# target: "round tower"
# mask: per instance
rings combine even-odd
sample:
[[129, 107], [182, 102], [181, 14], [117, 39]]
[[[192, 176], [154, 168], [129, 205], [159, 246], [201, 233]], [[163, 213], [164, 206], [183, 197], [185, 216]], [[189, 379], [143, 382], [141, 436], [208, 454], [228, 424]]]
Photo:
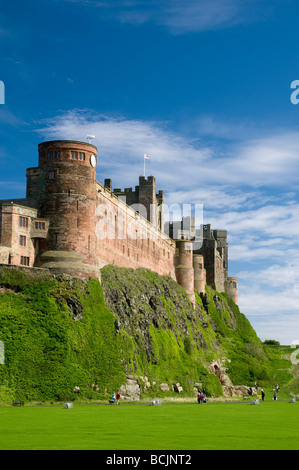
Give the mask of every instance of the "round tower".
[[198, 293], [203, 292], [201, 293], [205, 293], [206, 279], [206, 271], [204, 268], [204, 260], [203, 255], [198, 254], [194, 254], [193, 257], [194, 279], [194, 288]]
[[227, 293], [235, 303], [236, 304], [238, 305], [238, 278], [234, 277], [228, 277], [227, 280]]
[[40, 241], [39, 252], [36, 265], [43, 267], [47, 267], [56, 272], [62, 272], [85, 277], [92, 276], [99, 276], [99, 271], [97, 267], [95, 225], [96, 197], [96, 178], [97, 148], [93, 145], [83, 142], [59, 140], [40, 143], [38, 147], [39, 155], [39, 161], [38, 176], [30, 170], [27, 176], [27, 193], [37, 195], [40, 217], [49, 219], [49, 230], [47, 238]]
[[193, 306], [195, 306], [194, 281], [193, 256], [192, 242], [188, 240], [176, 240], [177, 258], [177, 263], [175, 267], [176, 277], [177, 281], [183, 288], [186, 292]]

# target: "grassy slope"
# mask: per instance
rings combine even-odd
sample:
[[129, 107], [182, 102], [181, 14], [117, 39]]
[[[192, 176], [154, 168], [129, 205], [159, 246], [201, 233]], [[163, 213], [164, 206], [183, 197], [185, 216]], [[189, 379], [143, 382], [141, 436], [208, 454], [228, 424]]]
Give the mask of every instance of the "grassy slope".
[[[105, 387], [115, 388], [125, 379], [124, 369], [119, 359], [119, 338], [115, 333], [113, 316], [104, 303], [102, 291], [97, 281], [90, 281], [88, 285], [78, 280], [58, 279], [33, 276], [20, 272], [2, 270], [1, 285], [11, 288], [15, 291], [3, 293], [0, 297], [0, 340], [5, 344], [5, 364], [0, 366], [0, 378], [2, 386], [2, 394], [10, 394], [28, 400], [64, 400], [74, 398], [72, 391], [75, 385], [79, 385], [86, 397], [99, 397], [92, 392], [92, 384], [97, 383], [103, 396]], [[83, 308], [83, 321], [75, 321], [69, 313], [68, 299], [79, 301]]]
[[[103, 290], [98, 281], [92, 280], [85, 282], [64, 277], [58, 279], [45, 275], [41, 276], [5, 268], [0, 270], [0, 340], [5, 344], [5, 364], [0, 365], [0, 403], [10, 402], [14, 397], [37, 401], [74, 400], [73, 387], [79, 384], [82, 398], [105, 398], [105, 389], [110, 393], [124, 382], [126, 373], [137, 373], [157, 382], [157, 387], [149, 391], [157, 395], [159, 382], [181, 383], [186, 394], [192, 394], [193, 382], [202, 382], [208, 394], [221, 395], [222, 390], [216, 377], [208, 374], [204, 365], [214, 359], [228, 359], [229, 375], [235, 384], [252, 384], [253, 380], [268, 386], [273, 382], [296, 387], [295, 380], [290, 372], [290, 362], [282, 358], [279, 348], [267, 348], [261, 343], [246, 318], [226, 295], [218, 294], [218, 302], [212, 300], [215, 293], [210, 289], [206, 289], [210, 302], [208, 314], [202, 307], [201, 299], [197, 298], [197, 309], [193, 310], [182, 288], [168, 277], [158, 275], [146, 270], [128, 270], [107, 266], [103, 271]], [[92, 384], [98, 384], [99, 392], [92, 391]]]

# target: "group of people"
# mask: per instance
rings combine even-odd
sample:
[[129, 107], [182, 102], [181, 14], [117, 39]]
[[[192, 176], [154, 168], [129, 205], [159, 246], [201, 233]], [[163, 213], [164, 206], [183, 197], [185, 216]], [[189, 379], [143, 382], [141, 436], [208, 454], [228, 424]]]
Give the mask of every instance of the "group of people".
[[[280, 388], [278, 384], [275, 386], [273, 386], [273, 400], [276, 401], [277, 399], [277, 395], [279, 391]], [[265, 393], [263, 389], [261, 389], [261, 395], [262, 401], [264, 401], [265, 395]]]
[[201, 392], [199, 392], [197, 396], [198, 405], [199, 404], [206, 403], [206, 395]]
[[[275, 386], [273, 386], [273, 400], [276, 401], [277, 399], [277, 395], [280, 389], [279, 385], [278, 384]], [[261, 394], [261, 398], [263, 402], [264, 401], [265, 395], [265, 393], [263, 389], [260, 389]], [[253, 388], [251, 387], [249, 387], [249, 394], [252, 395], [253, 395]], [[258, 391], [258, 387], [256, 381], [254, 385], [256, 389], [256, 391]]]
[[111, 399], [108, 401], [112, 404], [115, 404], [115, 402], [118, 406], [120, 403], [120, 396], [121, 398], [119, 391], [116, 395], [115, 392], [113, 392]]
[[273, 386], [273, 400], [276, 401], [277, 399], [277, 395], [279, 391], [279, 389], [280, 389], [278, 384], [275, 386]]
[[[109, 401], [110, 404], [115, 404], [119, 405], [121, 396], [119, 392], [116, 395], [114, 391], [111, 398]], [[198, 404], [206, 403], [206, 395], [202, 392], [199, 391], [197, 398]], [[273, 386], [273, 400], [276, 401], [277, 399], [277, 395], [280, 389], [278, 384], [275, 386]], [[263, 400], [264, 402], [265, 394], [264, 389], [260, 389], [262, 402]], [[253, 388], [249, 386], [249, 394], [253, 396]], [[80, 388], [76, 386], [74, 390], [75, 393], [79, 393]], [[256, 389], [256, 391], [258, 391], [258, 387], [256, 381], [254, 385]]]

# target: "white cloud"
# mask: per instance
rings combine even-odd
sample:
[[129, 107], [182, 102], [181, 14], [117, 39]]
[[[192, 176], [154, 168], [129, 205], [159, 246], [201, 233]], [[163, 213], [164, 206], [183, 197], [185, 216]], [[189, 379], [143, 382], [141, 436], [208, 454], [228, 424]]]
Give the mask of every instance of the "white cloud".
[[292, 183], [298, 184], [299, 152], [299, 132], [286, 132], [278, 135], [274, 134], [265, 138], [259, 138], [259, 139], [240, 144], [236, 147], [235, 151], [239, 151], [239, 157], [233, 161], [234, 171], [237, 176], [241, 171], [249, 182], [250, 180], [253, 185], [258, 186], [264, 185], [268, 186], [270, 184], [279, 186]]
[[295, 203], [290, 205], [288, 203], [275, 205], [264, 203], [262, 199], [260, 202], [261, 206], [256, 208], [253, 210], [246, 210], [245, 206], [243, 211], [230, 211], [214, 214], [213, 219], [216, 219], [221, 226], [231, 226], [231, 233], [247, 234], [249, 233], [254, 234], [259, 237], [261, 235], [269, 237], [281, 237], [289, 239], [297, 240], [299, 233], [299, 203]]
[[299, 288], [299, 264], [297, 261], [296, 266], [291, 263], [289, 264], [271, 266], [264, 270], [253, 272], [242, 272], [238, 274], [239, 280], [239, 287], [242, 291], [242, 295], [239, 298], [239, 305], [240, 309], [247, 317], [256, 330], [261, 339], [277, 339], [283, 344], [290, 344], [299, 334], [299, 306], [298, 302]]
[[114, 177], [118, 186], [120, 181], [124, 184], [131, 184], [137, 180], [138, 176], [143, 174], [143, 157], [145, 152], [151, 157], [148, 163], [148, 171], [154, 171], [157, 178], [167, 184], [174, 185], [177, 178], [177, 174], [168, 170], [177, 166], [182, 177], [188, 180], [191, 168], [196, 168], [200, 163], [212, 157], [211, 149], [205, 147], [197, 148], [185, 138], [167, 130], [166, 124], [149, 122], [138, 120], [128, 120], [124, 118], [112, 118], [81, 111], [71, 111], [43, 123], [44, 127], [38, 130], [40, 134], [52, 139], [72, 139], [86, 141], [87, 134], [95, 134], [94, 144], [98, 146], [99, 154], [99, 176], [109, 168], [110, 174], [104, 177]]
[[272, 312], [270, 315], [262, 317], [260, 316], [258, 317], [253, 315], [249, 317], [249, 321], [257, 333], [260, 339], [263, 341], [267, 339], [272, 339], [280, 341], [281, 344], [285, 345], [289, 345], [298, 338], [299, 334], [299, 316], [298, 312], [294, 313], [284, 313], [283, 309], [278, 313], [276, 314]]
[[180, 0], [173, 0], [170, 2], [166, 2], [166, 6], [162, 12], [161, 16], [156, 18], [157, 22], [169, 27], [173, 32], [200, 31], [219, 28], [245, 21], [242, 14], [242, 5], [239, 1], [233, 0], [210, 0], [209, 2], [198, 0], [185, 0], [183, 4]]
[[180, 34], [210, 30], [229, 27], [233, 25], [255, 21], [259, 21], [267, 18], [276, 2], [274, 1], [261, 2], [257, 0], [209, 0], [209, 3], [205, 0], [166, 0], [161, 1], [155, 0], [150, 0], [146, 2], [138, 0], [110, 0], [109, 2], [85, 0], [65, 0], [71, 3], [76, 3], [91, 8], [97, 8], [99, 12], [99, 18], [106, 21], [109, 19], [116, 20], [122, 23], [141, 25], [148, 23], [154, 23], [168, 29], [171, 33]]
[[[156, 177], [163, 181], [165, 187], [178, 187], [191, 190], [210, 187], [215, 188], [219, 186], [229, 188], [230, 199], [240, 200], [243, 196], [244, 187], [257, 188], [267, 188], [275, 186], [288, 191], [299, 185], [299, 134], [295, 132], [269, 136], [255, 140], [239, 142], [231, 145], [230, 149], [224, 154], [219, 155], [214, 148], [198, 138], [191, 139], [170, 131], [166, 123], [161, 123], [138, 120], [129, 120], [125, 118], [113, 118], [75, 110], [64, 113], [48, 122], [40, 131], [49, 137], [55, 138], [59, 137], [86, 140], [86, 135], [91, 133], [96, 135], [95, 144], [99, 147], [101, 163], [100, 168], [117, 166], [124, 175], [141, 173], [137, 169], [143, 169], [143, 154], [147, 153], [152, 157], [149, 164], [149, 171], [154, 170]], [[180, 185], [175, 184], [180, 179]]]

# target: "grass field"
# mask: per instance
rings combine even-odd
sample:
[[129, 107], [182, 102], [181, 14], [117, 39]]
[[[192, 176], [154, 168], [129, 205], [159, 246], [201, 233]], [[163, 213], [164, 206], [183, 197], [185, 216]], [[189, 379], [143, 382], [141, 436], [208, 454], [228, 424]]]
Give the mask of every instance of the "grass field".
[[209, 403], [204, 405], [192, 404], [163, 404], [159, 406], [151, 406], [143, 404], [123, 404], [119, 406], [101, 405], [77, 405], [70, 409], [56, 406], [43, 407], [39, 406], [12, 407], [0, 408], [0, 450], [178, 450], [299, 450], [299, 403], [279, 402], [265, 402], [255, 406], [248, 403]]

